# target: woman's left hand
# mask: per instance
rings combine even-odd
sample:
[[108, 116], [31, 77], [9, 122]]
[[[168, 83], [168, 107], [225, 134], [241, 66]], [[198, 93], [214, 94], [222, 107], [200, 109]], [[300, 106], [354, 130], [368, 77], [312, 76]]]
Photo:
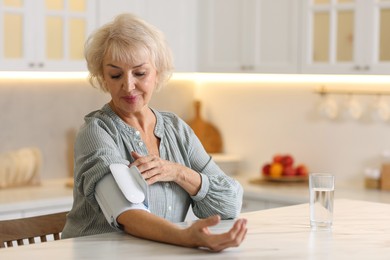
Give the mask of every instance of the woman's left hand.
[[150, 155], [142, 156], [136, 152], [132, 152], [131, 154], [135, 160], [130, 166], [136, 166], [139, 170], [149, 185], [158, 182], [167, 182], [172, 181], [176, 182], [179, 174], [183, 167], [179, 164], [161, 159], [161, 158], [155, 155]]

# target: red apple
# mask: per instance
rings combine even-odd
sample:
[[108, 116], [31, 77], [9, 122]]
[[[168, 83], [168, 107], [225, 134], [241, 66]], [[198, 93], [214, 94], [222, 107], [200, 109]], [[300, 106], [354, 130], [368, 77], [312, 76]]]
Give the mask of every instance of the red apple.
[[297, 166], [296, 169], [296, 175], [299, 176], [307, 176], [309, 174], [308, 169], [306, 166], [307, 165], [301, 164]]
[[290, 155], [284, 155], [281, 160], [281, 162], [285, 168], [287, 166], [292, 166], [294, 162], [294, 160], [292, 156]]
[[277, 154], [273, 156], [273, 162], [276, 163], [281, 163], [283, 158], [283, 155]]
[[270, 166], [272, 166], [268, 163], [266, 164], [264, 164], [262, 168], [262, 171], [263, 175], [267, 176], [270, 175]]
[[296, 171], [292, 165], [288, 165], [290, 166], [286, 166], [283, 168], [283, 172], [282, 175], [288, 177], [294, 176], [296, 175]]

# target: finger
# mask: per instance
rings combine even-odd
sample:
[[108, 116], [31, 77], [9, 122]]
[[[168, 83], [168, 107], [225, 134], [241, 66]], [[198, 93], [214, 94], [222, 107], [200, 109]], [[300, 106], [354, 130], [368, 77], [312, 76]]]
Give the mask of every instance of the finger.
[[247, 231], [246, 227], [244, 230], [243, 228], [242, 234], [240, 231], [241, 236], [236, 238], [235, 240], [222, 244], [219, 245], [216, 249], [220, 251], [221, 251], [227, 248], [233, 247], [237, 247], [241, 245], [241, 244], [244, 240], [246, 236]]
[[213, 216], [211, 216], [207, 218], [203, 219], [200, 219], [193, 223], [191, 226], [194, 230], [198, 230], [195, 232], [199, 232], [202, 234], [207, 236], [211, 235], [211, 234], [208, 228], [209, 226], [213, 226], [219, 223], [220, 221], [220, 217], [217, 215]]
[[138, 168], [141, 163], [140, 162], [141, 158], [145, 157], [141, 155], [134, 151], [132, 151], [131, 153], [131, 157], [132, 156], [134, 160], [130, 165], [131, 166], [136, 166]]
[[211, 216], [205, 219], [202, 219], [200, 220], [195, 223], [200, 229], [207, 228], [211, 226], [213, 226], [217, 225], [220, 221], [220, 216], [216, 215], [212, 216]]
[[225, 246], [229, 245], [232, 246], [240, 243], [242, 237], [245, 232], [246, 226], [246, 219], [241, 219], [237, 220], [229, 231], [225, 233], [214, 235], [213, 234], [213, 238], [210, 243], [212, 248], [215, 249], [220, 248], [221, 246]]
[[143, 173], [156, 167], [156, 158], [153, 156], [145, 156], [136, 160], [133, 164], [134, 166], [138, 166], [137, 167], [141, 173]]
[[163, 181], [164, 181], [164, 177], [156, 170], [158, 169], [152, 169], [141, 173], [143, 177], [147, 182], [150, 185], [156, 182]]
[[232, 236], [230, 241], [229, 241], [225, 243], [221, 243], [220, 246], [222, 248], [234, 247], [238, 247], [244, 240], [246, 236], [247, 232], [246, 222], [243, 222], [241, 226], [240, 225], [240, 229], [235, 235], [235, 237]]
[[227, 232], [226, 233], [214, 236], [213, 241], [210, 245], [210, 249], [214, 251], [218, 252], [230, 247], [238, 247], [242, 242], [245, 238], [247, 232], [246, 223], [246, 219], [241, 219], [236, 221], [233, 227]]

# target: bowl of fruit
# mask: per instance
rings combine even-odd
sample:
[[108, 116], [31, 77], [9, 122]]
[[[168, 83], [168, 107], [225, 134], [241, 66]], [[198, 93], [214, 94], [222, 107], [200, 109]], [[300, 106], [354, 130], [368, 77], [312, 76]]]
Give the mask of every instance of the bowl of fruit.
[[301, 163], [295, 165], [295, 161], [293, 157], [289, 154], [277, 154], [273, 156], [271, 161], [266, 163], [262, 166], [261, 171], [262, 178], [268, 181], [289, 182], [298, 182], [307, 181], [308, 175], [309, 174], [307, 166], [305, 164]]

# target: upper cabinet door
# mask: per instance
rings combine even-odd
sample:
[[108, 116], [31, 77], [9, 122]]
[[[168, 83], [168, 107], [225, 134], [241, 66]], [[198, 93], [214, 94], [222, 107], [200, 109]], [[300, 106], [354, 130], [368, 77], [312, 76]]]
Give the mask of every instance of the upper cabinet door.
[[96, 13], [94, 0], [37, 0], [33, 1], [25, 0], [4, 0], [0, 2], [1, 6], [0, 11], [0, 32], [1, 36], [0, 49], [0, 70], [36, 70], [55, 71], [86, 70], [86, 67], [83, 54], [84, 43], [88, 35], [95, 26], [95, 17]]
[[196, 28], [197, 16], [197, 0], [163, 0], [148, 0], [146, 3], [145, 19], [152, 24], [159, 28], [164, 34], [173, 54], [175, 69], [176, 72], [192, 72], [196, 71], [196, 50], [197, 44], [196, 40], [197, 34]]
[[247, 69], [244, 67], [254, 64], [245, 64], [245, 47], [248, 41], [245, 26], [245, 13], [247, 9], [245, 7], [249, 1], [225, 0], [203, 0], [199, 2], [198, 22], [199, 26], [198, 35], [198, 52], [199, 70], [206, 72], [237, 72]]
[[204, 0], [199, 2], [199, 32], [198, 37], [199, 49], [198, 53], [200, 71], [213, 72], [228, 72], [291, 73], [297, 72], [298, 34], [298, 6], [296, 0], [248, 0], [244, 1], [232, 0]]
[[0, 2], [0, 70], [17, 70], [29, 68], [29, 63], [34, 62], [35, 56], [33, 49], [35, 44], [32, 42], [34, 35], [28, 28], [29, 26], [28, 20], [32, 18], [33, 15], [31, 10], [35, 9], [34, 1], [12, 0], [4, 0]]
[[117, 15], [124, 12], [133, 13], [156, 27], [163, 32], [172, 51], [174, 60], [175, 71], [180, 72], [192, 72], [196, 71], [196, 41], [197, 33], [196, 29], [197, 13], [197, 7], [196, 0], [145, 0], [141, 1], [137, 0], [113, 0], [109, 1], [105, 0], [99, 0], [99, 24], [101, 25], [111, 20]]
[[256, 0], [247, 12], [252, 11], [251, 19], [248, 23], [253, 25], [253, 33], [249, 31], [249, 35], [254, 37], [254, 46], [249, 46], [249, 49], [255, 51], [248, 54], [248, 58], [252, 58], [252, 62], [254, 65], [254, 71], [262, 73], [298, 73], [298, 20], [299, 16], [298, 1], [294, 0]]
[[369, 6], [365, 7], [371, 11], [373, 19], [372, 26], [368, 32], [368, 38], [373, 39], [371, 49], [374, 51], [370, 52], [370, 56], [367, 58], [371, 73], [382, 74], [389, 74], [390, 68], [390, 0], [379, 0], [374, 2], [369, 5], [368, 1], [360, 0]]
[[390, 31], [387, 26], [390, 24], [390, 0], [306, 0], [304, 8], [306, 16], [303, 22], [304, 28], [302, 50], [303, 55], [302, 66], [302, 72], [307, 73], [363, 74], [380, 74], [390, 69], [390, 62], [389, 55], [390, 47], [389, 43]]
[[[86, 70], [86, 64], [84, 58], [84, 44], [88, 36], [95, 26], [95, 22], [96, 13], [94, 0], [45, 0], [43, 4], [43, 13], [39, 28], [43, 29], [40, 39], [44, 39], [42, 43], [38, 45], [37, 51], [41, 51], [38, 60], [42, 59], [46, 70]], [[45, 48], [38, 48], [42, 46]]]

